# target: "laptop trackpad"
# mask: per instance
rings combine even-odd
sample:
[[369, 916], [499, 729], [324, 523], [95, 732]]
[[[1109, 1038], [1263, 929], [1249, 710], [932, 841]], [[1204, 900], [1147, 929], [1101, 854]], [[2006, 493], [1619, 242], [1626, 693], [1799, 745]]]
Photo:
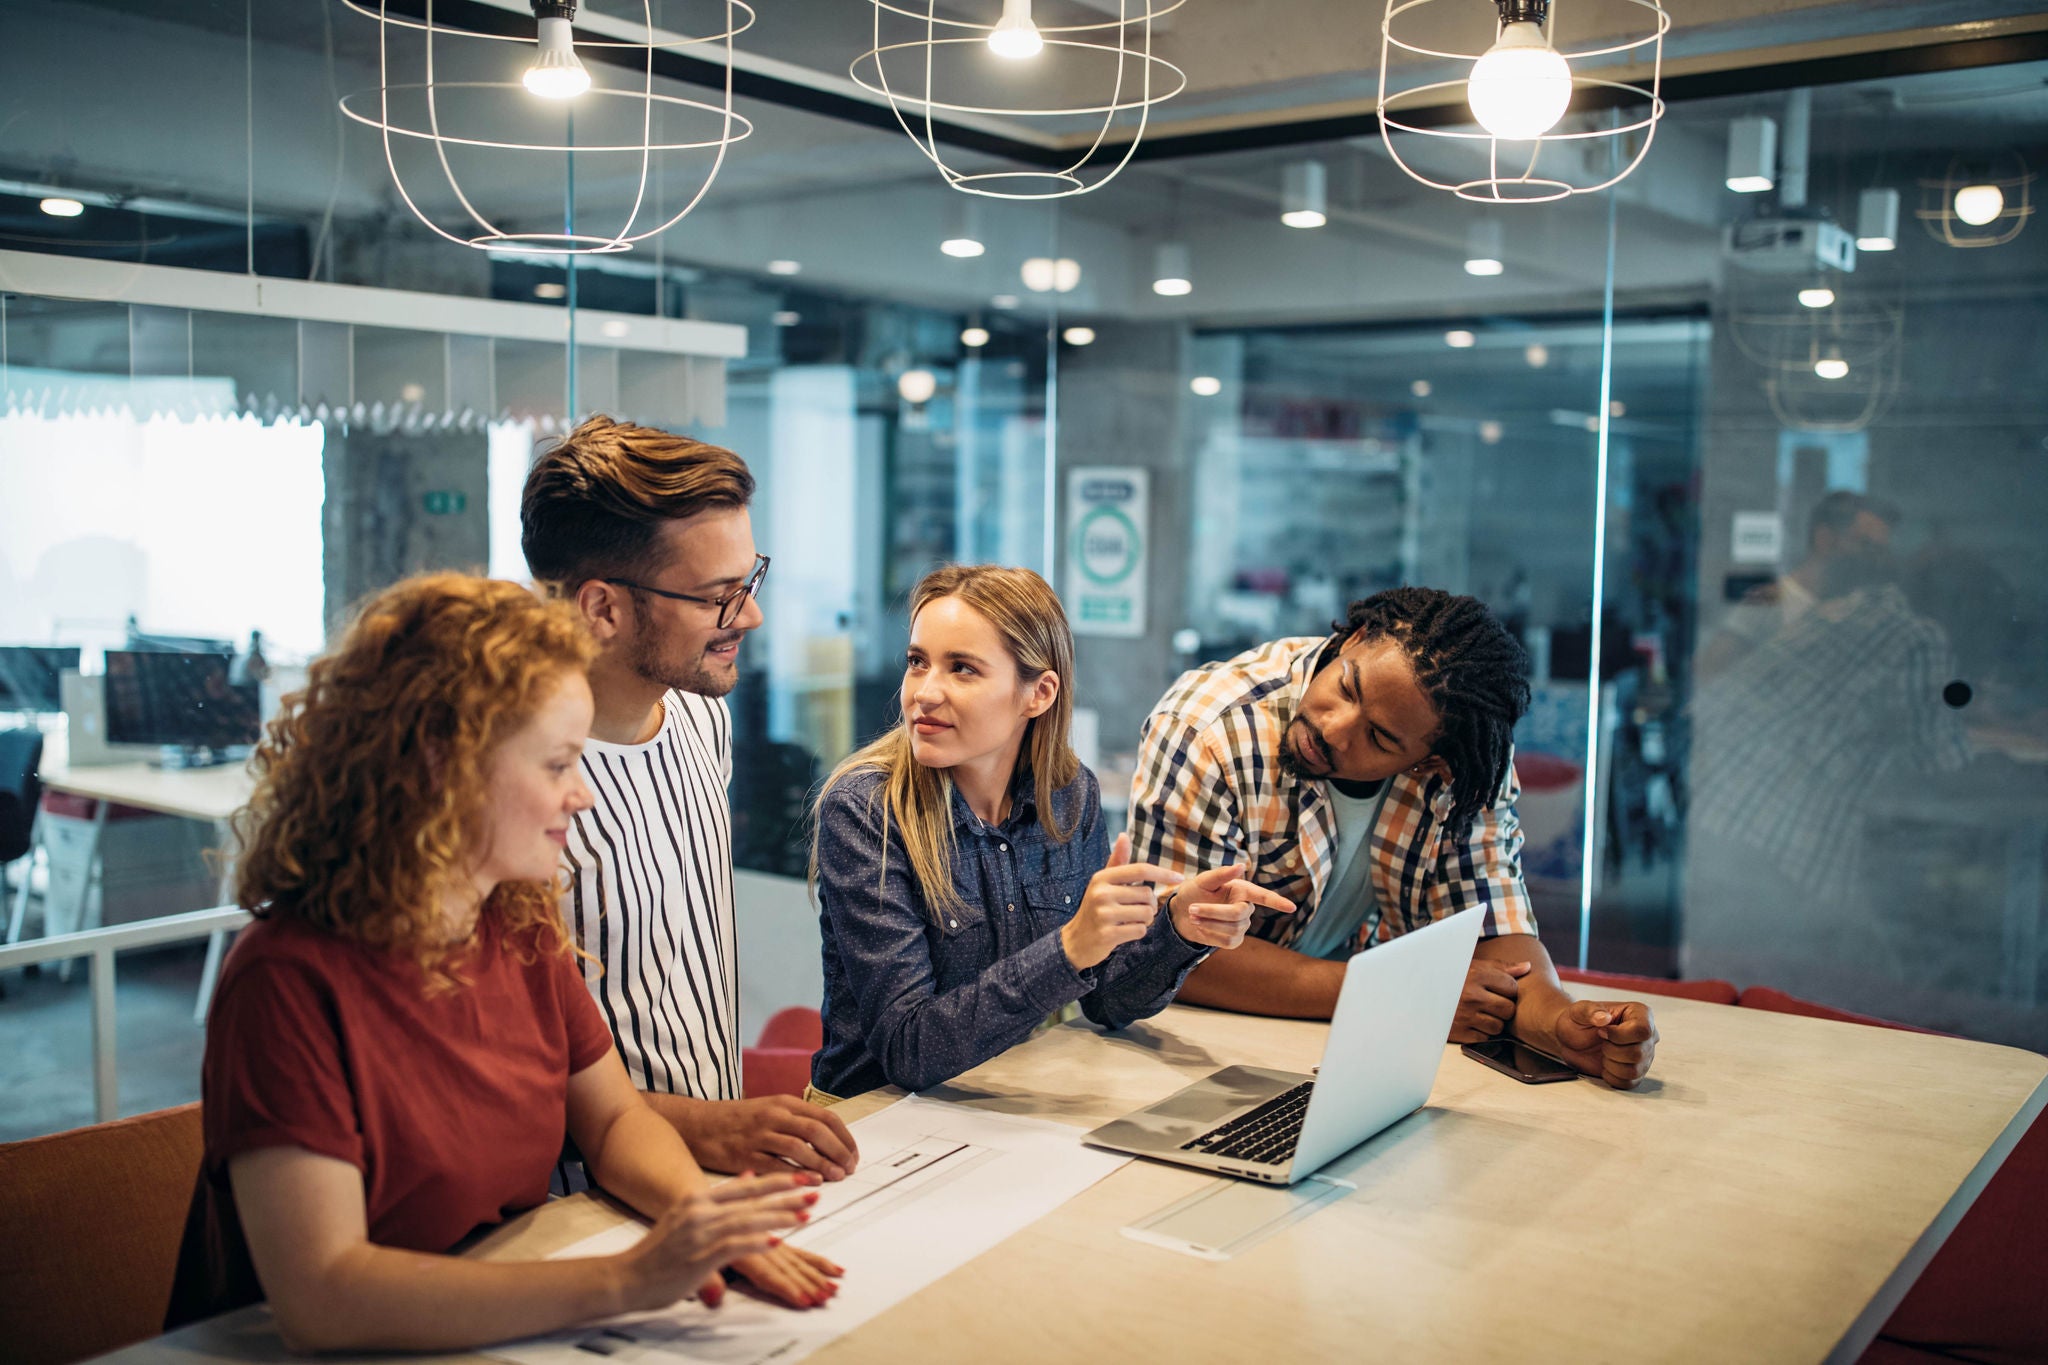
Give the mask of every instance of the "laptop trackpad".
[[1138, 1112], [1104, 1126], [1087, 1135], [1088, 1139], [1111, 1145], [1179, 1146], [1181, 1142], [1201, 1134], [1238, 1112], [1278, 1096], [1309, 1078], [1300, 1074], [1253, 1067], [1235, 1066], [1223, 1069]]

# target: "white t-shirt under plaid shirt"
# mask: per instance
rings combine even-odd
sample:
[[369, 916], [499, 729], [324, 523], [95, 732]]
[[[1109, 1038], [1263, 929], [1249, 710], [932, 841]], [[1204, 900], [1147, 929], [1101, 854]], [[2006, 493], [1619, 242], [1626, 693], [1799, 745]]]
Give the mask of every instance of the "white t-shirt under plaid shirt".
[[570, 881], [562, 902], [565, 923], [590, 958], [582, 963], [584, 977], [612, 1032], [629, 1075], [639, 1089], [717, 1101], [741, 1096], [736, 943], [728, 785], [732, 766], [731, 715], [723, 700], [671, 690], [663, 700], [664, 720], [653, 740], [632, 746], [589, 740], [581, 767], [597, 804], [574, 818], [565, 863]]

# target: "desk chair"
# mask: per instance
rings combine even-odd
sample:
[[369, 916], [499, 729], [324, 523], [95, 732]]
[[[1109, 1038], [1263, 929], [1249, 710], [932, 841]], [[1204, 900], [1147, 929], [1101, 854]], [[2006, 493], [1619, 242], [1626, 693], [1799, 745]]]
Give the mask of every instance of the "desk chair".
[[743, 1098], [753, 1099], [773, 1095], [803, 1095], [810, 1080], [812, 1057], [822, 1045], [822, 1019], [818, 1010], [800, 1006], [781, 1009], [765, 1023], [757, 1044], [743, 1049]]
[[22, 861], [20, 891], [13, 897], [5, 943], [18, 942], [29, 897], [36, 822], [40, 805], [41, 785], [38, 775], [43, 745], [42, 733], [32, 730], [0, 731], [0, 897], [6, 892], [4, 869], [17, 861]]
[[160, 1334], [203, 1150], [200, 1105], [176, 1108], [0, 1146], [0, 1355], [13, 1365], [68, 1365]]

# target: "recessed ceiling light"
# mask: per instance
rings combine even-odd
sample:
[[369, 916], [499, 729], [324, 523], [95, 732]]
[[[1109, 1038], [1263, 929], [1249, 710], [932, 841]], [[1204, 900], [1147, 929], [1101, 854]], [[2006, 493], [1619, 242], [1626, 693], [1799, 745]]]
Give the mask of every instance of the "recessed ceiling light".
[[779, 276], [793, 276], [801, 272], [801, 263], [794, 260], [784, 259], [776, 259], [768, 262], [766, 266], [768, 273]]
[[1847, 362], [1842, 356], [1838, 347], [1830, 347], [1827, 353], [1815, 361], [1814, 368], [1815, 375], [1825, 380], [1837, 380], [1847, 377], [1850, 368]]
[[84, 206], [81, 201], [68, 197], [55, 196], [43, 198], [40, 202], [40, 210], [50, 216], [66, 218], [75, 218], [83, 213]]
[[1205, 397], [1215, 396], [1221, 392], [1222, 386], [1221, 380], [1214, 376], [1203, 375], [1193, 377], [1190, 381], [1190, 389], [1195, 395]]
[[1833, 290], [1825, 287], [1804, 288], [1798, 291], [1798, 301], [1804, 306], [1811, 309], [1827, 308], [1835, 302], [1836, 296]]
[[1433, 387], [1429, 380], [1417, 379], [1410, 384], [1410, 393], [1417, 398], [1428, 398], [1433, 391]]
[[1092, 328], [1085, 326], [1072, 326], [1065, 329], [1062, 335], [1067, 344], [1078, 347], [1090, 345], [1096, 340], [1096, 332]]
[[978, 257], [985, 253], [985, 245], [980, 241], [970, 237], [946, 238], [940, 245], [941, 252], [949, 256], [962, 259]]
[[960, 341], [963, 346], [970, 348], [979, 348], [985, 346], [990, 339], [990, 333], [984, 328], [976, 326], [964, 329], [960, 335]]
[[897, 382], [899, 396], [905, 401], [912, 404], [923, 404], [935, 395], [937, 384], [936, 376], [927, 369], [912, 369], [902, 372]]
[[550, 300], [566, 298], [567, 289], [565, 284], [553, 281], [543, 281], [534, 286], [533, 293], [536, 298]]
[[1444, 340], [1447, 345], [1453, 348], [1459, 349], [1472, 348], [1476, 343], [1476, 338], [1474, 333], [1468, 330], [1460, 329], [1455, 329], [1444, 333]]
[[1533, 368], [1543, 368], [1548, 365], [1550, 358], [1550, 353], [1545, 345], [1536, 342], [1525, 347], [1524, 355], [1526, 363]]
[[1502, 423], [1495, 420], [1485, 420], [1480, 423], [1478, 429], [1479, 437], [1483, 444], [1493, 445], [1499, 443], [1504, 433]]

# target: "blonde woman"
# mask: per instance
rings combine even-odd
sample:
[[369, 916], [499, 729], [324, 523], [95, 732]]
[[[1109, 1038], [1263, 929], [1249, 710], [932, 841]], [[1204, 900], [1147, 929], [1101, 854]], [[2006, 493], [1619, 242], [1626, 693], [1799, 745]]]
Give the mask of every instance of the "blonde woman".
[[[684, 1142], [633, 1087], [577, 967], [554, 901], [557, 862], [571, 821], [593, 801], [577, 766], [593, 713], [586, 671], [596, 648], [572, 605], [545, 602], [514, 584], [443, 573], [402, 582], [374, 597], [270, 728], [256, 755], [257, 791], [239, 816], [238, 902], [257, 917], [227, 958], [210, 1012], [203, 1069], [204, 1158], [173, 1295], [169, 1326], [268, 1297], [283, 1342], [294, 1351], [457, 1350], [724, 1291], [720, 1271], [794, 1253], [774, 1235], [803, 1221], [811, 1172], [734, 1180], [712, 1192]], [[652, 1232], [629, 1252], [584, 1260], [489, 1264], [445, 1255], [472, 1232], [542, 1202], [565, 1137], [575, 1140], [598, 1184], [655, 1220]]]
[[1244, 867], [1222, 867], [1189, 878], [1129, 859], [1126, 836], [1106, 851], [1097, 780], [1069, 748], [1074, 644], [1061, 604], [1044, 580], [1029, 570], [992, 566], [946, 566], [927, 575], [913, 591], [899, 726], [839, 765], [817, 803], [813, 863], [822, 915], [825, 1041], [813, 1064], [813, 1088], [828, 1100], [890, 1083], [917, 1091], [952, 1078], [1025, 1039], [1049, 1014], [1078, 999], [1089, 1020], [1115, 1029], [1166, 1006], [1188, 971], [1212, 950], [1240, 944], [1255, 907], [1291, 911], [1292, 903], [1241, 878]]

